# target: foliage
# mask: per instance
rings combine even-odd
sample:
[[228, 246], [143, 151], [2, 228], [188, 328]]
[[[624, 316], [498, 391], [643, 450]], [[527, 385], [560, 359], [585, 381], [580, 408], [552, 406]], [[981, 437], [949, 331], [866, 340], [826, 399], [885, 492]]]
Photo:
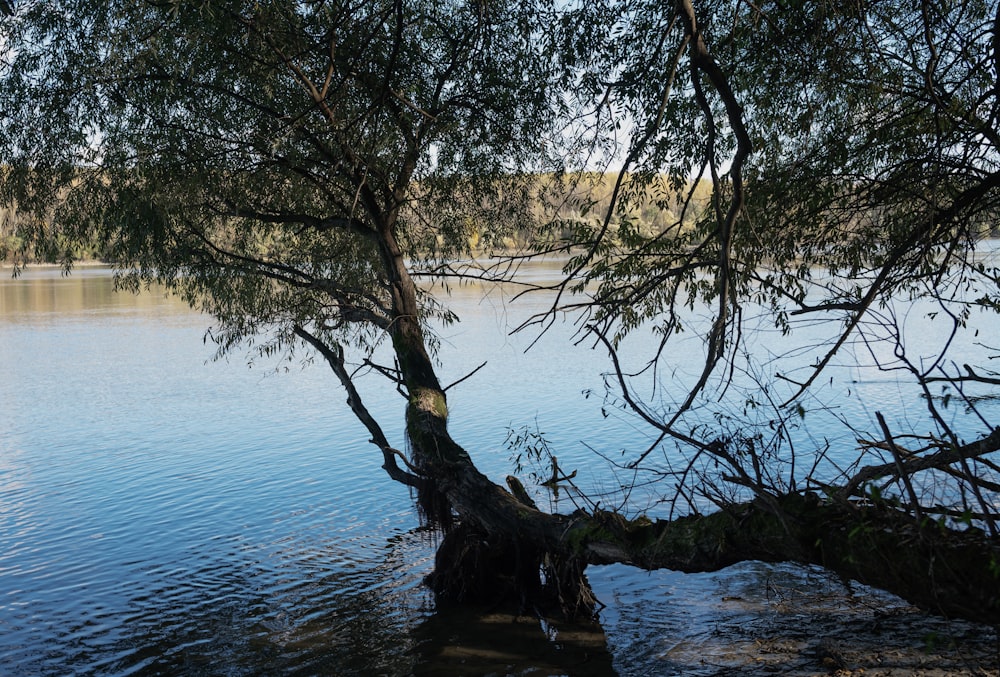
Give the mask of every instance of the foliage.
[[[74, 240], [97, 240], [124, 273], [123, 284], [134, 287], [156, 277], [218, 317], [223, 349], [264, 335], [266, 351], [289, 345], [295, 323], [310, 322], [331, 336], [371, 344], [374, 329], [390, 323], [391, 306], [378, 231], [389, 230], [406, 257], [449, 257], [467, 250], [470, 222], [500, 240], [513, 230], [531, 231], [539, 186], [529, 172], [558, 169], [539, 144], [555, 133], [547, 63], [531, 44], [538, 18], [517, 3], [357, 2], [284, 3], [176, 2], [157, 4], [81, 0], [69, 3], [27, 2], [2, 23], [6, 47], [0, 103], [7, 113], [0, 127], [1, 162], [10, 168], [0, 196], [23, 212], [44, 214], [37, 228], [20, 228], [24, 240], [43, 243], [53, 228]], [[428, 298], [427, 313], [448, 317]]]

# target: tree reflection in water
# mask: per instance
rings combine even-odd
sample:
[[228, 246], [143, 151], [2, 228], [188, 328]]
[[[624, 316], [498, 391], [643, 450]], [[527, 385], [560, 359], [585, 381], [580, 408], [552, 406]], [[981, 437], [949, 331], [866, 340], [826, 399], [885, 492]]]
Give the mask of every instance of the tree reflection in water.
[[413, 632], [417, 662], [413, 674], [443, 676], [476, 675], [562, 675], [599, 676], [616, 674], [604, 631], [599, 623], [564, 623], [543, 621], [536, 617], [506, 610], [447, 605], [427, 617]]

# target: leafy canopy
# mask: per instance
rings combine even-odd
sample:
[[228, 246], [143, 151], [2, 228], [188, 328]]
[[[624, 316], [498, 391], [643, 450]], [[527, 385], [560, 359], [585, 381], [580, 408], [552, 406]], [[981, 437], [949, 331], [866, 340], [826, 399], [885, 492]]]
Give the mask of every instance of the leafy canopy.
[[398, 0], [310, 2], [77, 2], [26, 2], [2, 22], [5, 54], [0, 79], [0, 106], [7, 112], [0, 126], [3, 199], [41, 218], [23, 221], [24, 236], [43, 241], [55, 222], [74, 239], [96, 239], [125, 273], [125, 284], [163, 281], [221, 319], [223, 348], [266, 333], [266, 351], [288, 344], [294, 324], [310, 322], [333, 338], [368, 342], [391, 322], [394, 310], [386, 259], [400, 252], [409, 259], [452, 257], [466, 253], [474, 230], [482, 246], [496, 245], [516, 230], [536, 228], [537, 173], [561, 170], [561, 160], [550, 156], [560, 137], [554, 66], [535, 39], [549, 12], [542, 3]]

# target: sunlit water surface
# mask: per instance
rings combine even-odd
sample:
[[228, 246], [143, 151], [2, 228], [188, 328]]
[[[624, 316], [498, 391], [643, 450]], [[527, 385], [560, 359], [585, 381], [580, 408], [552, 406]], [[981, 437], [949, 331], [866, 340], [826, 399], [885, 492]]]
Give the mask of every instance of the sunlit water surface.
[[[335, 378], [321, 365], [247, 364], [243, 355], [211, 362], [213, 348], [202, 340], [210, 319], [159, 293], [116, 294], [108, 271], [83, 268], [67, 278], [52, 270], [31, 270], [19, 279], [0, 282], [0, 675], [78, 674], [707, 674], [756, 664], [739, 642], [752, 642], [747, 625], [780, 613], [771, 603], [775, 590], [811, 580], [811, 590], [837, 587], [814, 572], [749, 564], [713, 575], [646, 573], [622, 567], [591, 568], [591, 581], [604, 604], [601, 627], [552, 627], [528, 617], [513, 618], [498, 612], [440, 609], [420, 582], [432, 565], [435, 537], [421, 529], [407, 490], [388, 479], [361, 426], [350, 416]], [[579, 482], [598, 491], [616, 489], [591, 449], [611, 455], [648, 444], [650, 433], [627, 416], [601, 409], [603, 356], [587, 346], [568, 347], [569, 326], [559, 326], [525, 356], [530, 337], [509, 337], [509, 326], [532, 311], [530, 305], [509, 317], [498, 291], [483, 299], [481, 288], [458, 288], [450, 299], [465, 322], [443, 330], [442, 371], [446, 382], [457, 380], [486, 360], [487, 367], [449, 391], [454, 431], [484, 470], [499, 480], [513, 468], [506, 432], [524, 425], [544, 432], [564, 467], [579, 469]], [[367, 403], [400, 446], [403, 403], [383, 382], [363, 380]], [[891, 395], [877, 400], [892, 415], [905, 415], [898, 385], [879, 383]], [[840, 403], [845, 411], [867, 411], [857, 398]], [[842, 435], [832, 427], [813, 436]], [[640, 497], [654, 510], [655, 496]]]

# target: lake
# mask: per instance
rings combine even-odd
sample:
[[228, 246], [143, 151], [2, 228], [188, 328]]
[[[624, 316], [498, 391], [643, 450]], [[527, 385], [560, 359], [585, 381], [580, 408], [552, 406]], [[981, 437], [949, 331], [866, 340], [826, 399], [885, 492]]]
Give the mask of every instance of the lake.
[[[66, 278], [57, 270], [37, 268], [14, 280], [3, 270], [0, 285], [0, 675], [509, 674], [630, 675], [807, 673], [823, 665], [822, 642], [840, 641], [839, 655], [859, 661], [890, 655], [903, 669], [929, 657], [959, 672], [989, 663], [990, 640], [982, 627], [927, 618], [891, 596], [857, 586], [851, 592], [819, 570], [748, 563], [714, 574], [646, 573], [618, 565], [587, 570], [603, 608], [599, 624], [564, 625], [489, 609], [439, 609], [421, 582], [432, 564], [437, 537], [421, 528], [408, 490], [387, 478], [362, 426], [349, 414], [336, 379], [323, 365], [246, 363], [241, 354], [216, 362], [203, 337], [211, 319], [158, 292], [116, 294], [109, 270], [82, 267]], [[531, 336], [509, 336], [508, 328], [545, 303], [539, 298], [510, 309], [500, 291], [469, 286], [453, 288], [449, 301], [465, 321], [442, 330], [442, 381], [455, 382], [486, 360], [487, 366], [449, 391], [453, 433], [486, 473], [499, 480], [513, 469], [507, 433], [522, 426], [543, 431], [565, 470], [578, 469], [580, 484], [615, 501], [619, 487], [593, 454], [639, 448], [653, 437], [631, 418], [603, 404], [601, 372], [607, 368], [602, 352], [566, 342], [574, 326], [560, 323], [525, 355]], [[852, 391], [837, 404], [840, 415], [872, 417], [866, 402], [876, 402], [892, 421], [905, 418], [911, 392], [879, 375], [861, 377], [856, 370], [829, 387]], [[393, 442], [400, 445], [404, 402], [373, 375], [362, 380], [362, 394]], [[833, 417], [803, 438], [850, 441]], [[638, 510], [657, 510], [657, 492], [634, 495]]]

